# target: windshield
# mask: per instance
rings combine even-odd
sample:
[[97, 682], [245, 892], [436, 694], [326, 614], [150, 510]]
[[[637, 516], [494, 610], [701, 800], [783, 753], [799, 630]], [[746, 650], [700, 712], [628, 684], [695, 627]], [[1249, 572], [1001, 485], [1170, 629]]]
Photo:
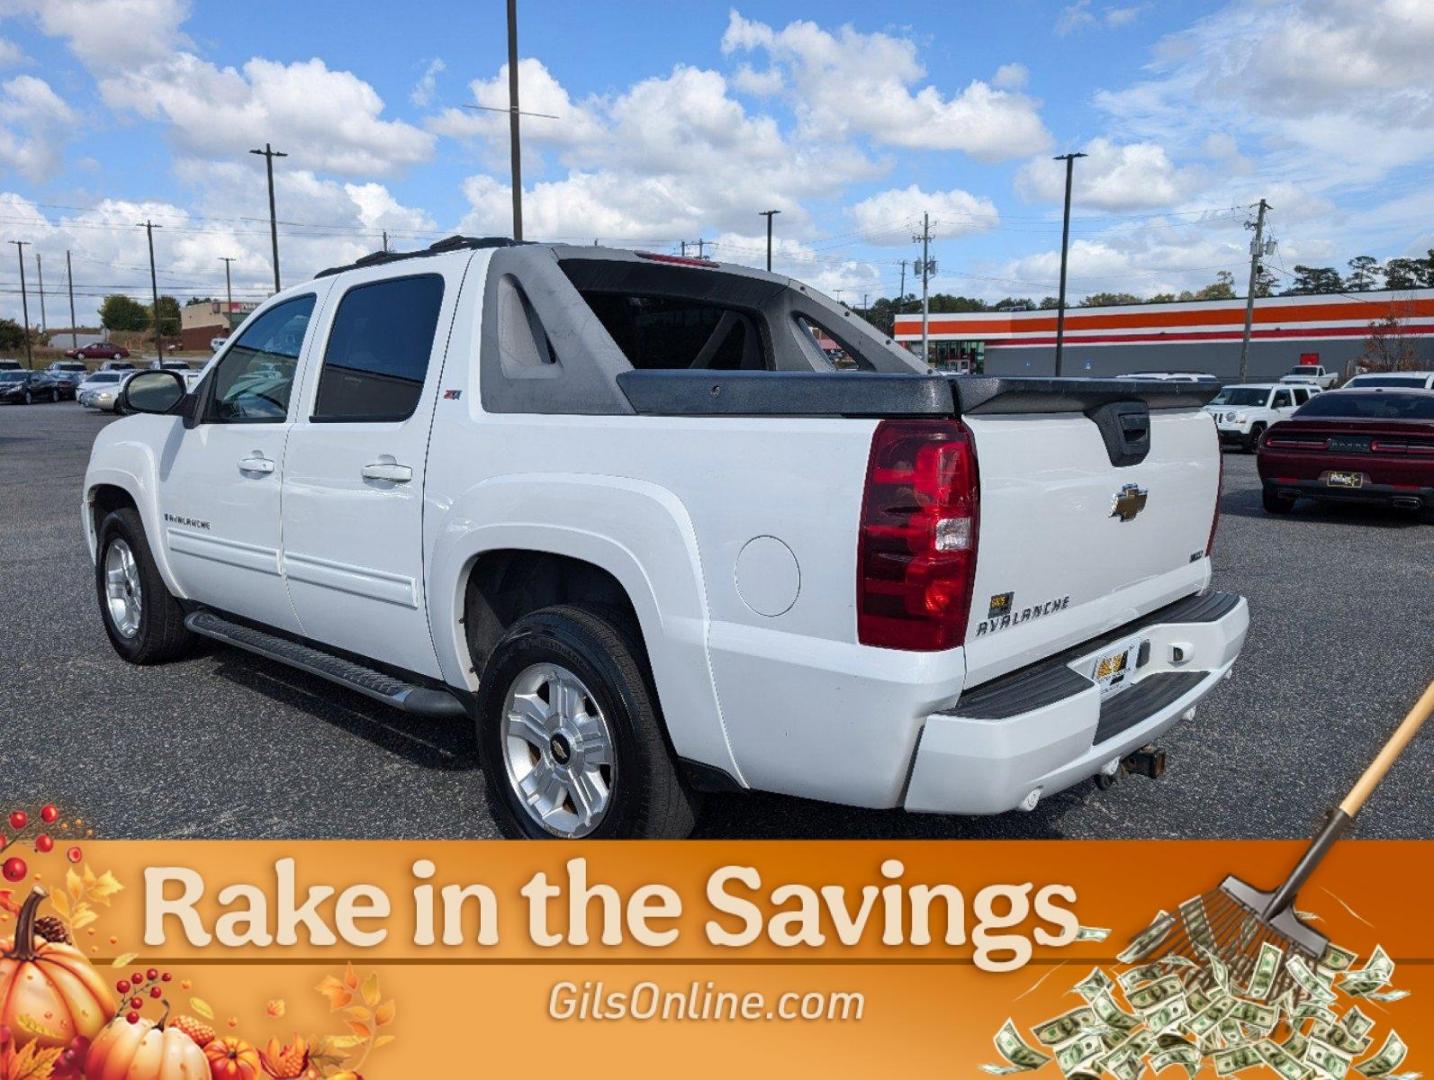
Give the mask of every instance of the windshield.
[[1416, 376], [1390, 376], [1360, 376], [1351, 381], [1350, 385], [1360, 387], [1386, 387], [1423, 388], [1426, 382], [1425, 378]]
[[1315, 366], [1309, 366], [1297, 366], [1291, 370], [1290, 374], [1299, 375], [1314, 375], [1318, 373], [1319, 368]]
[[1229, 387], [1221, 390], [1209, 404], [1251, 407], [1264, 405], [1269, 392], [1267, 388], [1235, 387]]
[[1296, 412], [1295, 416], [1300, 419], [1335, 418], [1386, 420], [1434, 420], [1434, 395], [1421, 393], [1355, 392], [1320, 394]]
[[27, 375], [22, 371], [0, 371], [0, 381], [7, 382], [15, 382], [24, 381]]
[[118, 381], [120, 377], [118, 374], [106, 373], [98, 373], [90, 377], [89, 382], [113, 382]]

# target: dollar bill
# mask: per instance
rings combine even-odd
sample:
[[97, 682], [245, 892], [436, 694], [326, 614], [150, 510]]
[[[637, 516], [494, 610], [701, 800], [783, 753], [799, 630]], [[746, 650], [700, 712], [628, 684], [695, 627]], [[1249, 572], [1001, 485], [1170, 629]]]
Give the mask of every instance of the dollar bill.
[[1174, 916], [1161, 909], [1150, 924], [1133, 938], [1128, 946], [1118, 954], [1117, 959], [1122, 963], [1128, 964], [1144, 958], [1154, 951], [1168, 936], [1176, 921]]
[[1293, 1015], [1292, 1022], [1297, 1025], [1301, 1025], [1312, 1020], [1318, 1023], [1334, 1024], [1337, 1019], [1336, 1014], [1329, 1007], [1310, 1000], [1297, 1006]]
[[1199, 1038], [1216, 1029], [1235, 1007], [1235, 1000], [1228, 998], [1222, 998], [1200, 1012], [1193, 1015], [1187, 1025], [1187, 1029]]
[[1075, 941], [1091, 941], [1100, 942], [1106, 940], [1112, 931], [1108, 928], [1082, 926], [1078, 927]]
[[1263, 1060], [1255, 1045], [1244, 1045], [1215, 1052], [1213, 1058], [1216, 1074], [1226, 1076], [1263, 1064]]
[[1083, 979], [1075, 984], [1074, 991], [1089, 1002], [1095, 997], [1108, 993], [1115, 984], [1101, 968], [1096, 967]]
[[1215, 942], [1202, 897], [1196, 896], [1182, 903], [1178, 909], [1191, 942], [1198, 946], [1210, 950], [1215, 950]]
[[982, 1065], [983, 1070], [994, 1075], [1008, 1075], [1014, 1072], [1035, 1070], [1048, 1062], [1052, 1059], [1028, 1045], [1020, 1036], [1013, 1020], [1008, 1018], [993, 1038], [997, 1050], [1009, 1064], [1005, 1066], [997, 1065]]
[[1228, 1018], [1253, 1027], [1265, 1034], [1270, 1031], [1278, 1024], [1279, 1011], [1273, 1006], [1242, 999], [1236, 999], [1234, 1007], [1231, 1011]]
[[1354, 1066], [1357, 1071], [1367, 1077], [1384, 1076], [1399, 1066], [1407, 1055], [1407, 1047], [1397, 1033], [1391, 1030], [1380, 1050], [1375, 1056]]
[[1151, 1068], [1157, 1073], [1177, 1064], [1185, 1068], [1188, 1076], [1193, 1079], [1201, 1064], [1202, 1057], [1198, 1049], [1193, 1045], [1186, 1044], [1179, 1046], [1172, 1046], [1154, 1055], [1150, 1061]]
[[1368, 1036], [1354, 1033], [1339, 1023], [1329, 1023], [1321, 1021], [1316, 1023], [1311, 1030], [1311, 1037], [1316, 1038], [1350, 1056], [1360, 1053], [1367, 1049], [1371, 1041]]
[[1329, 942], [1318, 960], [1318, 966], [1327, 970], [1337, 972], [1347, 970], [1357, 957], [1358, 954]]
[[1140, 1020], [1122, 1010], [1107, 991], [1090, 998], [1090, 1006], [1101, 1023], [1112, 1029], [1127, 1033], [1141, 1024]]
[[1376, 1002], [1387, 1003], [1400, 1000], [1410, 995], [1408, 990], [1392, 989], [1387, 991], [1373, 992], [1362, 995], [1368, 1000]]
[[1270, 942], [1262, 942], [1253, 971], [1250, 977], [1246, 996], [1259, 1001], [1264, 1001], [1268, 996], [1279, 973], [1284, 956], [1283, 950]]
[[1269, 1040], [1261, 1040], [1256, 1047], [1264, 1061], [1285, 1080], [1301, 1080], [1309, 1074], [1311, 1070], [1283, 1047]]
[[1094, 1034], [1086, 1034], [1080, 1036], [1057, 1052], [1056, 1060], [1059, 1068], [1068, 1076], [1076, 1072], [1099, 1055], [1105, 1052], [1105, 1047], [1100, 1037]]
[[1349, 1032], [1352, 1036], [1359, 1037], [1365, 1036], [1375, 1024], [1374, 1020], [1366, 1015], [1358, 1006], [1354, 1004], [1344, 1015], [1340, 1021], [1340, 1026]]
[[1214, 950], [1201, 949], [1205, 957], [1207, 970], [1211, 978], [1222, 991], [1228, 992], [1230, 988], [1228, 969]]
[[1380, 989], [1389, 982], [1395, 969], [1395, 964], [1381, 946], [1376, 946], [1369, 959], [1361, 969], [1344, 971], [1339, 977], [1339, 986], [1344, 992], [1353, 996], [1366, 996]]
[[1176, 1025], [1190, 1017], [1189, 1008], [1182, 994], [1167, 1002], [1149, 1014], [1145, 1019], [1148, 1029], [1157, 1032], [1168, 1031]]
[[1047, 1046], [1058, 1046], [1093, 1028], [1096, 1022], [1096, 1015], [1089, 1006], [1082, 1006], [1033, 1027], [1032, 1031], [1038, 1041]]
[[1305, 1061], [1325, 1075], [1338, 1080], [1343, 1080], [1347, 1073], [1351, 1062], [1351, 1056], [1319, 1038], [1312, 1036], [1309, 1040], [1304, 1057]]
[[1213, 999], [1197, 985], [1188, 985], [1186, 989], [1186, 997], [1192, 1013], [1196, 1014], [1207, 1008]]
[[1169, 975], [1130, 991], [1125, 996], [1132, 1007], [1143, 1014], [1148, 1013], [1176, 996], [1183, 995], [1183, 984], [1177, 976]]
[[1124, 991], [1128, 992], [1134, 987], [1144, 983], [1152, 982], [1165, 976], [1168, 972], [1167, 966], [1158, 961], [1133, 967], [1117, 976], [1117, 980]]
[[1289, 958], [1285, 969], [1304, 993], [1317, 1003], [1324, 1005], [1332, 1003], [1336, 1000], [1336, 995], [1309, 967], [1302, 957], [1296, 955]]
[[1280, 1044], [1289, 1054], [1297, 1058], [1305, 1057], [1308, 1042], [1307, 1036], [1298, 1031], [1294, 1031]]

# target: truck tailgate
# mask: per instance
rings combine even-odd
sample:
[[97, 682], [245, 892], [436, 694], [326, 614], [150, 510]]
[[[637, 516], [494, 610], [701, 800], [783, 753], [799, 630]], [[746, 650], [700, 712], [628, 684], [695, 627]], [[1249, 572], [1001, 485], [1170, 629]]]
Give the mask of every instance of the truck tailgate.
[[1138, 463], [1115, 465], [1099, 424], [1083, 412], [969, 413], [962, 418], [974, 437], [980, 476], [979, 550], [966, 643], [968, 688], [1098, 635], [1205, 586], [1210, 572], [1205, 554], [1218, 495], [1220, 463], [1216, 433], [1209, 417], [1198, 408], [1149, 410], [1149, 451]]

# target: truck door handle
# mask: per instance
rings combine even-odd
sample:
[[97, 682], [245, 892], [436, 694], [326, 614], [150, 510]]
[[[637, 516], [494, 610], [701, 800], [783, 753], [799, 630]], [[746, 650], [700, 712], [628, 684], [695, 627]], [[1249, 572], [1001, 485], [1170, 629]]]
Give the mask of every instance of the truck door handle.
[[396, 483], [409, 483], [412, 478], [412, 467], [391, 463], [378, 462], [365, 465], [360, 473], [365, 480], [378, 480]]
[[275, 462], [262, 456], [251, 456], [241, 459], [238, 463], [239, 469], [243, 472], [263, 474], [272, 474], [275, 470]]

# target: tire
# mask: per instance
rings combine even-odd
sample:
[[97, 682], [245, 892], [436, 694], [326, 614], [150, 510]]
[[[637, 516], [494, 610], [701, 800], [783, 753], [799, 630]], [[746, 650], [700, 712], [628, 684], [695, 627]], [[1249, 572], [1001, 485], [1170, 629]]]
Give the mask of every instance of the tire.
[[1256, 423], [1252, 427], [1250, 432], [1245, 441], [1245, 450], [1251, 453], [1255, 452], [1258, 446], [1259, 440], [1265, 429], [1266, 425], [1262, 423]]
[[[495, 646], [481, 676], [477, 707], [478, 738], [490, 809], [505, 835], [534, 839], [682, 838], [689, 835], [696, 821], [697, 799], [683, 784], [668, 744], [639, 634], [623, 612], [599, 606], [563, 605], [541, 609], [518, 620]], [[527, 700], [527, 711], [513, 703]]]
[[1263, 507], [1267, 513], [1285, 515], [1293, 511], [1295, 503], [1295, 498], [1280, 495], [1269, 488], [1264, 488], [1262, 492]]
[[62, 398], [58, 389], [52, 389], [51, 394], [51, 403], [59, 403]]
[[31, 391], [27, 389], [24, 396], [24, 404], [29, 405], [33, 404], [33, 395]]
[[[95, 569], [97, 596], [103, 622], [112, 645], [122, 658], [137, 665], [157, 664], [180, 657], [193, 645], [194, 637], [184, 625], [184, 612], [167, 588], [154, 561], [138, 511], [128, 506], [107, 514], [99, 526]], [[110, 575], [118, 570], [120, 578], [112, 583]], [[126, 604], [126, 598], [133, 600], [137, 594], [138, 605]], [[112, 586], [118, 595], [111, 596]]]

